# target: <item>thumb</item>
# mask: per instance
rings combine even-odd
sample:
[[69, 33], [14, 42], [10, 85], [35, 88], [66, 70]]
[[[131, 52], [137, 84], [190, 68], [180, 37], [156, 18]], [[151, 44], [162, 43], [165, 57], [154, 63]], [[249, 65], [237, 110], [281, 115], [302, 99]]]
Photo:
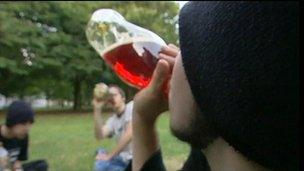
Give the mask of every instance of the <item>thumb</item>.
[[151, 87], [153, 91], [157, 91], [161, 90], [162, 87], [168, 76], [170, 67], [169, 66], [168, 62], [162, 59], [161, 58], [158, 62], [153, 74], [151, 81], [149, 86]]

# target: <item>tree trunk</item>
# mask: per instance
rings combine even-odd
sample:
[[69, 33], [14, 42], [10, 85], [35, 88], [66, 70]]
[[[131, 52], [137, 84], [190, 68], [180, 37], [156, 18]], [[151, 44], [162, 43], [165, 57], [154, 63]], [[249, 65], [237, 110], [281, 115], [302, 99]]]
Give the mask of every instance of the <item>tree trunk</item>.
[[23, 91], [21, 94], [20, 92], [19, 98], [20, 100], [24, 100], [24, 96]]
[[46, 104], [46, 108], [49, 108], [50, 106], [50, 94], [48, 90], [46, 90], [45, 93]]
[[73, 110], [77, 110], [81, 109], [81, 79], [80, 81], [79, 77], [76, 76], [75, 80], [74, 81], [74, 97]]
[[61, 108], [64, 108], [64, 100], [63, 99], [59, 99], [59, 101]]

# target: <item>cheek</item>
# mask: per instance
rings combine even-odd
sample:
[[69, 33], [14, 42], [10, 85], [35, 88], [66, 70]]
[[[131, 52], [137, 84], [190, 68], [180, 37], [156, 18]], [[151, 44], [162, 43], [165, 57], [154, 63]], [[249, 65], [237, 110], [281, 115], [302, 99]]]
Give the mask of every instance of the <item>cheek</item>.
[[28, 132], [29, 128], [25, 127], [19, 127], [16, 129], [16, 133], [20, 135], [22, 135]]
[[22, 132], [22, 128], [21, 130], [18, 126], [18, 128], [15, 128], [14, 131], [15, 134], [18, 135]]
[[115, 97], [115, 101], [117, 104], [121, 103], [121, 100], [118, 96], [116, 99]]
[[176, 63], [173, 69], [173, 72], [170, 85], [169, 102], [169, 108], [171, 113], [170, 115], [170, 119], [172, 127], [184, 128], [189, 127], [192, 118], [195, 113], [194, 106], [194, 100], [185, 74], [184, 71], [180, 58], [177, 58]]
[[172, 96], [171, 95], [172, 99], [169, 104], [170, 114], [170, 118], [171, 124], [173, 127], [185, 129], [189, 127], [193, 118], [196, 113], [194, 107], [194, 101], [184, 96], [180, 93], [175, 93], [177, 94]]
[[19, 133], [22, 134], [27, 130], [23, 128], [20, 128]]

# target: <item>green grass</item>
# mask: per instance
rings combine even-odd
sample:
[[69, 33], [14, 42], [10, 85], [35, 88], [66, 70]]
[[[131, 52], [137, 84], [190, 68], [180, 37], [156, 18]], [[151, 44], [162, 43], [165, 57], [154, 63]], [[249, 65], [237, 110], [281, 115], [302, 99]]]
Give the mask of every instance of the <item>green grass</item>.
[[[93, 119], [92, 114], [88, 113], [84, 114], [70, 114], [37, 114], [36, 119], [30, 134], [29, 160], [41, 159], [42, 158], [47, 160], [52, 171], [87, 171], [92, 170], [94, 159], [94, 151], [99, 147], [103, 147], [109, 150], [114, 147], [115, 141], [111, 139], [108, 139], [100, 141], [95, 140], [93, 129]], [[169, 171], [179, 169], [189, 153], [189, 148], [186, 144], [182, 143], [172, 136], [169, 130], [168, 114], [166, 114], [161, 116], [158, 122], [158, 128], [160, 135], [160, 139], [162, 151], [165, 163]], [[3, 113], [0, 118], [0, 123], [3, 123]]]

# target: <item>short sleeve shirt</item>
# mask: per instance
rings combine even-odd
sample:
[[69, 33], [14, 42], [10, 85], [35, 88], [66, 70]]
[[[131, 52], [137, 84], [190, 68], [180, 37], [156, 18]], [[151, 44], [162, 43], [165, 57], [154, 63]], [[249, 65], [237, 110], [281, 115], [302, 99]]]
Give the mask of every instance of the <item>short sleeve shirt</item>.
[[[124, 132], [126, 130], [129, 123], [132, 119], [133, 101], [132, 101], [127, 104], [126, 105], [125, 111], [118, 117], [117, 114], [113, 114], [107, 121], [105, 125], [110, 132], [111, 136], [114, 136], [114, 139], [115, 137], [118, 142]], [[124, 150], [119, 154], [123, 159], [126, 162], [132, 158], [132, 151], [130, 142]]]

